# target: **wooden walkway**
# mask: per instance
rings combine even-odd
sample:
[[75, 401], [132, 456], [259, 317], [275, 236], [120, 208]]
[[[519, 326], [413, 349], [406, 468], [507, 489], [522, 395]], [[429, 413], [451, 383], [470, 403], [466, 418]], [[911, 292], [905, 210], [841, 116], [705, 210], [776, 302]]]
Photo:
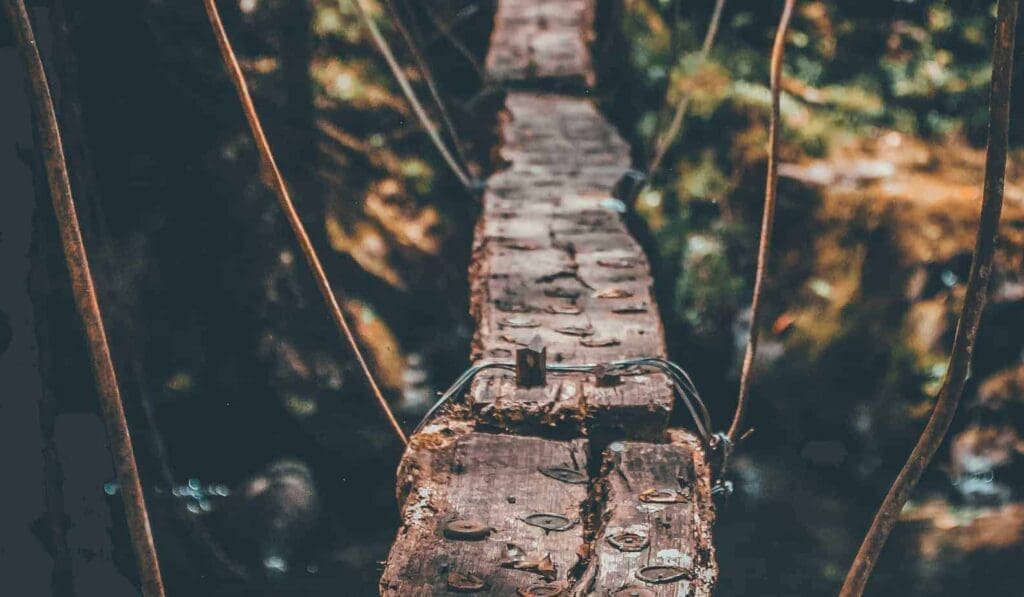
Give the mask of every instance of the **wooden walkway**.
[[[380, 582], [381, 595], [612, 595], [663, 596], [710, 595], [717, 573], [710, 531], [713, 519], [708, 466], [700, 442], [689, 431], [667, 428], [673, 405], [673, 386], [660, 374], [627, 375], [611, 381], [584, 374], [548, 373], [546, 386], [519, 388], [511, 371], [479, 374], [465, 398], [468, 406], [438, 417], [413, 438], [398, 470], [398, 496], [403, 521]], [[475, 363], [514, 361], [516, 351], [540, 336], [550, 363], [587, 364], [636, 357], [663, 357], [666, 349], [646, 257], [626, 228], [609, 191], [630, 164], [628, 147], [586, 97], [539, 92], [552, 87], [579, 94], [595, 82], [588, 48], [593, 32], [593, 0], [500, 0], [487, 65], [489, 79], [510, 88], [502, 120], [499, 153], [511, 166], [489, 178], [471, 266], [472, 310], [478, 325], [471, 356]]]

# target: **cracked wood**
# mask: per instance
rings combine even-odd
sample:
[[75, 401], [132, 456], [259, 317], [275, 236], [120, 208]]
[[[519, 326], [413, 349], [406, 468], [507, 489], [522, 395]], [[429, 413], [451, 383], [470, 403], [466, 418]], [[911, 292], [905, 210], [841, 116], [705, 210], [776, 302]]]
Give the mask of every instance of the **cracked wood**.
[[[584, 542], [581, 508], [587, 497], [587, 486], [561, 481], [542, 473], [541, 468], [556, 467], [586, 472], [587, 448], [586, 440], [554, 441], [535, 438], [472, 432], [463, 424], [441, 422], [416, 435], [400, 470], [400, 497], [404, 502], [402, 527], [392, 548], [380, 585], [382, 595], [399, 596], [437, 595], [459, 592], [498, 596], [517, 595], [516, 590], [542, 586], [567, 588]], [[545, 530], [523, 520], [533, 514], [562, 516], [572, 525], [565, 530]], [[457, 520], [473, 539], [451, 538], [445, 527]], [[490, 529], [483, 538], [473, 533], [480, 526]], [[551, 522], [534, 517], [534, 523]]]
[[[610, 189], [629, 166], [629, 148], [587, 99], [514, 92], [507, 97], [507, 114], [503, 122], [500, 153], [512, 166], [490, 178], [484, 200], [484, 213], [477, 228], [472, 272], [472, 309], [477, 322], [473, 360], [478, 361], [510, 361], [516, 350], [538, 335], [547, 348], [549, 363], [575, 364], [598, 363], [627, 358], [665, 356], [664, 333], [651, 289], [652, 282], [646, 256], [627, 230], [614, 202], [609, 201]], [[620, 386], [598, 388], [591, 376], [550, 374], [547, 388], [517, 388], [512, 375], [500, 372], [483, 374], [470, 389], [470, 400], [480, 421], [498, 429], [530, 431], [560, 429], [657, 440], [666, 428], [673, 397], [670, 383], [660, 373], [624, 377]]]
[[[698, 440], [688, 432], [672, 429], [669, 443], [612, 442], [604, 454], [601, 477], [598, 482], [601, 526], [594, 541], [589, 565], [572, 595], [607, 595], [624, 587], [645, 588], [652, 597], [710, 596], [717, 574], [710, 531], [715, 516], [710, 494], [709, 474]], [[658, 566], [678, 569], [682, 579], [661, 584], [641, 581], [645, 568]]]

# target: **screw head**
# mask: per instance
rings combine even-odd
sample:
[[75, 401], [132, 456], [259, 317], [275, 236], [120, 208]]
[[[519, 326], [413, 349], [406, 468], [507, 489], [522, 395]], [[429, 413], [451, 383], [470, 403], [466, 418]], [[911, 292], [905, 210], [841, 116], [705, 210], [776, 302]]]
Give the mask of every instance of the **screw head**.
[[608, 536], [607, 542], [617, 549], [624, 552], [638, 552], [643, 550], [649, 545], [649, 541], [647, 537], [638, 533], [628, 532], [621, 532]]
[[676, 566], [657, 566], [648, 566], [640, 569], [634, 574], [638, 579], [653, 584], [664, 584], [676, 582], [690, 576], [690, 572], [683, 568]]
[[574, 484], [587, 484], [589, 479], [585, 473], [572, 468], [556, 466], [557, 467], [542, 467], [538, 469], [544, 475], [553, 479], [567, 483]]
[[546, 513], [536, 512], [524, 516], [520, 519], [529, 525], [538, 527], [548, 531], [566, 531], [574, 526], [575, 522], [567, 517], [560, 514], [552, 513]]
[[491, 533], [491, 528], [481, 521], [474, 519], [456, 519], [447, 523], [444, 528], [444, 534], [446, 538], [457, 540], [479, 540], [484, 539]]

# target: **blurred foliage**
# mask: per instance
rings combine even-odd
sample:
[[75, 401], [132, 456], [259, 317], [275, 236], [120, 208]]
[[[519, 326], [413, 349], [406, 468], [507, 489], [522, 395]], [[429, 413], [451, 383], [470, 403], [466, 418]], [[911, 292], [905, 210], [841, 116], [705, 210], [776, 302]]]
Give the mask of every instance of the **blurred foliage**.
[[[637, 207], [657, 234], [671, 291], [669, 312], [677, 324], [703, 338], [728, 331], [726, 324], [746, 302], [762, 196], [769, 101], [768, 56], [781, 2], [748, 3], [726, 2], [718, 38], [707, 62], [697, 55], [714, 1], [627, 0], [623, 23], [633, 75], [631, 107], [637, 109], [625, 126], [642, 161], [652, 154], [656, 131], [663, 130], [679, 97], [690, 97], [687, 121], [652, 185], [641, 197]], [[809, 1], [799, 3], [787, 40], [781, 109], [783, 120], [782, 160], [791, 163], [830, 156], [836, 148], [889, 131], [942, 144], [954, 138], [978, 145], [985, 139], [993, 2], [978, 3], [950, 0], [931, 2], [867, 2]], [[784, 183], [778, 220], [791, 230], [802, 221], [804, 240], [778, 225], [770, 296], [789, 299], [815, 267], [794, 251], [811, 248], [807, 233], [820, 234], [821, 221], [841, 217], [820, 212], [817, 198]], [[837, 281], [847, 294], [830, 299], [837, 319], [844, 305], [860, 299], [856, 268], [847, 268], [848, 283]], [[851, 256], [831, 237], [815, 244], [817, 253], [833, 251], [833, 261], [848, 262]], [[827, 319], [809, 334], [828, 344], [840, 330]], [[706, 211], [710, 204], [717, 213], [715, 217], [693, 217], [694, 206]], [[768, 310], [778, 316], [787, 300], [775, 300]]]

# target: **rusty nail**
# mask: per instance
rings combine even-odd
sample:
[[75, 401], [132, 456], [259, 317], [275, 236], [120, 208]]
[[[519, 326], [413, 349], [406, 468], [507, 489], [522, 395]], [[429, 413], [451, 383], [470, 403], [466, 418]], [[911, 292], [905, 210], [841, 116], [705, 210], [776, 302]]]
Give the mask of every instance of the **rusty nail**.
[[583, 309], [576, 305], [550, 305], [545, 307], [545, 311], [552, 314], [577, 315], [582, 313]]
[[648, 310], [647, 306], [643, 304], [639, 304], [637, 305], [629, 305], [617, 307], [612, 308], [612, 312], [616, 314], [635, 314], [646, 313]]
[[524, 251], [532, 251], [540, 248], [540, 246], [536, 243], [524, 241], [509, 241], [501, 243], [501, 246], [508, 249]]
[[607, 337], [600, 337], [596, 338], [584, 338], [580, 340], [580, 345], [591, 348], [617, 346], [621, 343], [618, 339]]
[[629, 552], [638, 552], [643, 550], [649, 545], [649, 541], [647, 537], [638, 533], [628, 532], [623, 531], [607, 537], [607, 542], [620, 551]]
[[500, 326], [514, 328], [534, 328], [539, 327], [540, 324], [534, 319], [528, 317], [518, 316], [513, 316], [502, 319], [499, 323]]
[[581, 290], [569, 288], [559, 286], [559, 287], [548, 288], [544, 290], [544, 294], [549, 297], [558, 298], [566, 298], [573, 299], [578, 298], [581, 294]]
[[527, 342], [509, 334], [503, 334], [499, 337], [505, 342], [519, 346], [527, 346]]
[[565, 335], [581, 337], [589, 336], [594, 334], [593, 326], [565, 326], [554, 329], [557, 332]]
[[686, 502], [687, 498], [682, 492], [672, 489], [652, 489], [643, 490], [639, 496], [640, 501], [648, 503], [669, 504]]
[[655, 597], [656, 593], [651, 589], [644, 587], [631, 587], [627, 586], [616, 590], [611, 594], [614, 597]]
[[575, 522], [567, 517], [556, 513], [547, 513], [537, 512], [520, 517], [522, 521], [530, 525], [549, 531], [566, 531], [574, 526]]
[[494, 301], [495, 308], [501, 311], [515, 313], [524, 313], [531, 312], [532, 308], [520, 302], [503, 299], [498, 299]]
[[598, 265], [602, 267], [617, 269], [628, 269], [636, 266], [637, 264], [635, 260], [623, 258], [618, 259], [602, 259], [598, 260]]
[[452, 571], [448, 575], [447, 582], [447, 586], [450, 591], [460, 593], [471, 593], [481, 591], [486, 587], [486, 583], [484, 579], [475, 573], [465, 573]]
[[457, 540], [479, 540], [484, 539], [490, 534], [491, 530], [489, 526], [478, 520], [474, 519], [458, 519], [448, 522], [444, 528], [444, 534], [446, 538]]
[[554, 467], [541, 467], [537, 470], [546, 476], [559, 481], [572, 484], [587, 484], [589, 479], [586, 474], [578, 470], [566, 467], [556, 466]]
[[521, 597], [557, 597], [564, 594], [564, 588], [557, 585], [532, 585], [525, 588], [517, 589], [517, 594]]
[[608, 287], [593, 294], [594, 298], [605, 299], [616, 299], [629, 298], [635, 295], [633, 292], [628, 290], [616, 287]]
[[675, 582], [688, 577], [690, 574], [687, 570], [677, 566], [672, 566], [656, 565], [654, 566], [648, 566], [638, 570], [635, 574], [638, 579], [653, 584], [663, 584]]

